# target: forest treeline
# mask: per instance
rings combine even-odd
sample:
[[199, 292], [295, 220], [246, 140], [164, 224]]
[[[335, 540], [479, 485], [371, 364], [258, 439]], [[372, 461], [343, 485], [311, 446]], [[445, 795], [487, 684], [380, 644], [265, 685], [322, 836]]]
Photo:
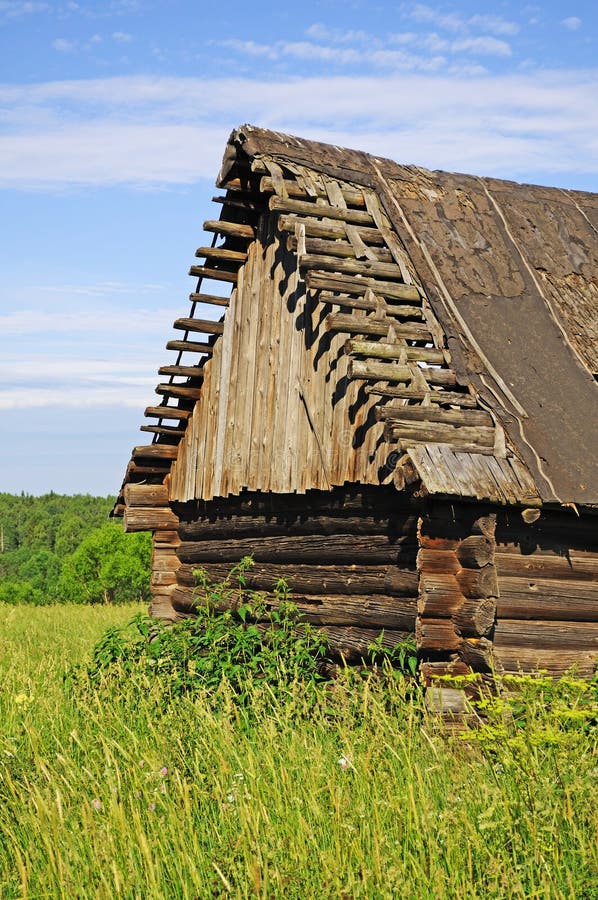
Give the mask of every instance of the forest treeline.
[[93, 603], [121, 602], [149, 599], [151, 540], [149, 533], [123, 534], [121, 521], [111, 522], [108, 517], [115, 498], [84, 495], [60, 495], [52, 493], [41, 496], [0, 494], [0, 601], [10, 603], [29, 603], [40, 605], [58, 602]]

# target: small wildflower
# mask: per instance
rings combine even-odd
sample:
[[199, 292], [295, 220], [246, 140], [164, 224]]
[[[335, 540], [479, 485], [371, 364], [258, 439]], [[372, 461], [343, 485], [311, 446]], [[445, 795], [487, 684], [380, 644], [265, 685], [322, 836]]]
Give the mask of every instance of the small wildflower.
[[342, 772], [348, 769], [353, 768], [352, 764], [348, 758], [342, 755], [338, 760], [338, 764]]
[[242, 772], [241, 774], [239, 771], [239, 773], [235, 773], [234, 778], [240, 781], [242, 781], [244, 780], [244, 776]]
[[160, 775], [164, 776], [168, 775], [168, 768], [165, 766], [163, 766], [160, 770]]
[[97, 798], [94, 798], [91, 803], [92, 807], [96, 810], [98, 811], [102, 810], [103, 806], [102, 802]]
[[145, 762], [143, 759], [139, 761], [139, 767], [142, 768], [144, 767], [145, 763]]
[[14, 702], [19, 706], [28, 705], [33, 702], [33, 698], [28, 694], [24, 692], [19, 692], [21, 693], [16, 694], [14, 698]]
[[154, 812], [156, 809], [156, 804], [152, 802], [152, 803], [149, 804], [148, 809], [149, 811]]
[[235, 796], [233, 793], [229, 793], [228, 795], [227, 793], [227, 803], [229, 804], [233, 804], [235, 801]]

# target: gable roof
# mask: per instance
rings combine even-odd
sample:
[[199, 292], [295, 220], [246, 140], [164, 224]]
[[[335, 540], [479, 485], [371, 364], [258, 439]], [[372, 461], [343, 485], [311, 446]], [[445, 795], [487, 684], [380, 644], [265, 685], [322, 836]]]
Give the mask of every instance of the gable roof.
[[[351, 379], [363, 378], [377, 402], [376, 417], [384, 422], [384, 436], [406, 455], [429, 493], [475, 497], [505, 503], [556, 503], [597, 504], [598, 386], [592, 374], [598, 371], [598, 196], [426, 170], [245, 125], [231, 134], [217, 183], [228, 191], [220, 225], [206, 223], [224, 236], [247, 227], [248, 253], [213, 249], [204, 266], [190, 269], [197, 277], [217, 277], [234, 285], [230, 304], [242, 302], [236, 276], [247, 263], [257, 213], [264, 210], [292, 220], [287, 247], [295, 254], [300, 286], [325, 304], [369, 312], [366, 316], [336, 314], [335, 329], [370, 339], [348, 349], [356, 357], [347, 373]], [[198, 389], [196, 380], [177, 388], [174, 371], [169, 373], [172, 387], [158, 386], [165, 399], [161, 417], [178, 417], [179, 427], [157, 433], [151, 449], [138, 448], [124, 481], [164, 477], [164, 469], [147, 462], [176, 457], [175, 440], [188, 456], [192, 440], [180, 425], [197, 420], [207, 382]], [[220, 344], [240, 339], [238, 328], [233, 338], [230, 307], [221, 322], [200, 326], [212, 334], [203, 366], [207, 380]], [[333, 250], [346, 256], [331, 259], [311, 237], [318, 252], [307, 252], [305, 222], [309, 234], [338, 234]], [[202, 498], [201, 490], [179, 488], [174, 499]], [[410, 365], [409, 375], [399, 382], [397, 370]], [[191, 317], [177, 322], [197, 332]], [[382, 252], [372, 252], [373, 231]], [[426, 357], [426, 345], [438, 354]], [[357, 481], [365, 478], [354, 465]]]

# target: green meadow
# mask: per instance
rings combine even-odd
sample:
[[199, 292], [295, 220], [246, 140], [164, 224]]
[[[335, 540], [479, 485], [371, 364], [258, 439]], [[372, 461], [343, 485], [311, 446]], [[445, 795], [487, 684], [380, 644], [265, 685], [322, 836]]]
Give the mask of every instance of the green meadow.
[[93, 646], [108, 627], [124, 623], [141, 610], [140, 604], [87, 606], [63, 604], [43, 607], [0, 605], [0, 896], [4, 898], [201, 898], [205, 897], [308, 898], [598, 898], [597, 778], [595, 686], [568, 679], [556, 685], [544, 680], [513, 680], [506, 700], [487, 700], [485, 724], [464, 734], [453, 734], [427, 712], [420, 691], [402, 677], [351, 677], [314, 691], [297, 681], [274, 693], [255, 683], [241, 707], [223, 684], [217, 702], [201, 689], [177, 696], [149, 666], [117, 669], [95, 684], [71, 677], [72, 665], [89, 660]]

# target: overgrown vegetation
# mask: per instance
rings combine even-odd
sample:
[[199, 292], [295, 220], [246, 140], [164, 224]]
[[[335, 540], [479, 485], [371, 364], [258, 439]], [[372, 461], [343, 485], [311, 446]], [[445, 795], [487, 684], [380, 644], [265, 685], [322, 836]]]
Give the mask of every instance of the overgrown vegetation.
[[273, 697], [265, 679], [254, 677], [240, 706], [233, 679], [221, 679], [216, 704], [207, 686], [196, 683], [193, 692], [174, 691], [168, 668], [115, 655], [97, 679], [75, 684], [64, 675], [97, 645], [106, 628], [125, 625], [141, 606], [56, 606], [40, 609], [0, 605], [0, 894], [3, 898], [76, 897], [131, 897], [396, 898], [595, 898], [598, 872], [595, 790], [598, 768], [596, 734], [596, 686], [569, 679], [553, 682], [543, 678], [506, 680], [485, 726], [452, 736], [430, 712], [411, 678], [341, 675], [333, 685], [314, 686], [292, 677]]
[[58, 602], [88, 603], [119, 602], [149, 599], [150, 534], [124, 534], [120, 523], [108, 522], [108, 514], [115, 500], [85, 495], [65, 496], [51, 493], [40, 497], [0, 494], [0, 602], [42, 605]]

